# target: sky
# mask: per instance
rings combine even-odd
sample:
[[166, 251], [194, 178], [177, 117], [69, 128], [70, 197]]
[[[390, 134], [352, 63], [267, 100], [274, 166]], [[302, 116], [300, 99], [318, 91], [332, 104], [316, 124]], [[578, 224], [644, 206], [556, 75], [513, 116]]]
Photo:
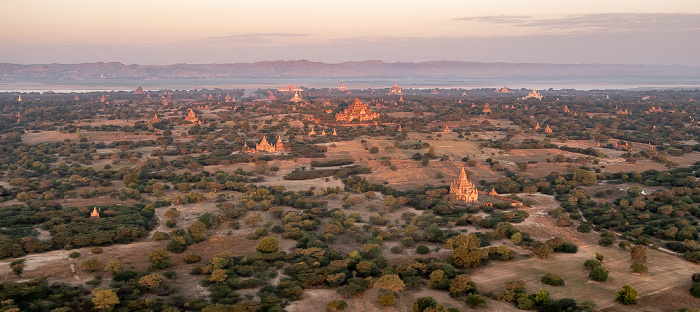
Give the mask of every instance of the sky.
[[45, 63], [121, 62], [127, 64], [228, 63], [302, 59], [333, 63], [379, 59], [388, 62], [413, 62], [437, 60], [449, 60], [483, 62], [651, 64], [700, 66], [700, 0], [434, 0], [430, 1], [396, 0], [297, 0], [293, 1], [267, 0], [118, 0], [0, 0], [0, 63], [38, 64]]

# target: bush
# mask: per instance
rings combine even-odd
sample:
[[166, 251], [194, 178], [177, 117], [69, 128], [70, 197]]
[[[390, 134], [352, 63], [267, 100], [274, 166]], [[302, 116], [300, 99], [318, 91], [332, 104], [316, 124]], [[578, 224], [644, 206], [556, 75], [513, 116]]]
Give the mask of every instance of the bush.
[[602, 266], [598, 266], [594, 268], [593, 268], [589, 274], [589, 278], [594, 281], [603, 282], [607, 280], [609, 272], [604, 268]]
[[96, 254], [101, 254], [103, 253], [103, 249], [100, 247], [95, 247], [91, 248], [91, 253]]
[[636, 304], [637, 300], [637, 291], [629, 285], [628, 284], [623, 286], [623, 288], [619, 290], [616, 296], [616, 301], [617, 301], [626, 305], [635, 304]]
[[700, 282], [696, 282], [694, 283], [693, 283], [690, 289], [690, 294], [696, 298], [700, 298]]
[[345, 310], [348, 306], [346, 302], [342, 300], [333, 300], [326, 305], [326, 312], [336, 312]]
[[272, 253], [278, 251], [279, 247], [279, 242], [277, 238], [271, 236], [267, 236], [269, 237], [262, 238], [256, 246], [256, 250], [260, 252], [267, 253]]
[[471, 307], [471, 308], [475, 308], [480, 305], [484, 305], [486, 303], [485, 299], [480, 296], [477, 294], [472, 293], [468, 295], [465, 301], [465, 303]]
[[428, 248], [426, 245], [420, 245], [416, 246], [416, 252], [419, 254], [426, 254], [430, 252], [429, 246]]
[[637, 262], [633, 264], [629, 267], [636, 273], [638, 273], [643, 274], [648, 272], [648, 268], [642, 263]]
[[158, 231], [155, 231], [153, 235], [153, 238], [156, 240], [164, 240], [169, 238], [169, 236], [167, 233]]
[[197, 262], [201, 261], [201, 256], [196, 253], [187, 253], [183, 258], [184, 262], [187, 264], [197, 263]]
[[103, 264], [98, 260], [93, 258], [88, 260], [81, 263], [81, 269], [86, 272], [91, 273], [96, 271], [103, 267]]
[[431, 297], [422, 297], [415, 299], [413, 302], [413, 311], [416, 312], [421, 312], [428, 308], [436, 307], [438, 304], [436, 300]]
[[552, 273], [547, 273], [541, 278], [541, 282], [544, 284], [555, 286], [563, 286], [565, 285], [565, 281], [563, 279], [556, 275]]
[[596, 267], [601, 266], [601, 265], [600, 261], [596, 260], [586, 260], [583, 265], [584, 265], [584, 267], [588, 269], [592, 269]]
[[395, 296], [393, 292], [391, 291], [387, 291], [380, 293], [377, 298], [378, 302], [383, 306], [391, 306], [395, 304]]
[[69, 255], [70, 258], [75, 259], [81, 256], [81, 254], [79, 252], [75, 251], [73, 253], [72, 251]]

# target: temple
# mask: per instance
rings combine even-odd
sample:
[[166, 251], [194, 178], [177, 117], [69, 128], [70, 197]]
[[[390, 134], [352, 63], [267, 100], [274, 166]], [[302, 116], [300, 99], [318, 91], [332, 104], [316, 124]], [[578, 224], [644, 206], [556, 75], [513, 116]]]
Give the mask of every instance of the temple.
[[570, 111], [568, 107], [568, 105], [565, 105], [564, 109], [564, 113], [569, 113]]
[[18, 97], [18, 102], [22, 102], [22, 99], [20, 94]]
[[346, 109], [342, 112], [336, 113], [336, 121], [341, 122], [352, 122], [352, 120], [356, 119], [361, 122], [375, 119], [379, 118], [379, 114], [373, 112], [363, 103], [359, 99], [355, 99], [355, 101]]
[[445, 127], [443, 131], [445, 133], [450, 133], [451, 131], [447, 125], [445, 125]]
[[90, 215], [90, 218], [100, 218], [100, 214], [97, 207], [94, 207], [93, 210]]
[[470, 182], [464, 169], [462, 167], [458, 180], [453, 181], [450, 188], [450, 194], [454, 195], [455, 199], [464, 201], [469, 202], [476, 202], [478, 199], [478, 191], [473, 183]]
[[493, 92], [498, 93], [512, 93], [504, 84], [503, 88], [499, 89], [497, 89]]
[[301, 88], [299, 88], [293, 85], [287, 85], [289, 86], [279, 88], [278, 91], [283, 92], [296, 92], [303, 91], [303, 89]]
[[202, 124], [201, 120], [197, 117], [193, 110], [190, 107], [190, 109], [187, 116], [186, 115], [185, 121], [190, 122], [194, 124]]
[[143, 91], [142, 86], [139, 85], [139, 87], [138, 85], [135, 91], [133, 91], [133, 94], [145, 94], [144, 89]]
[[389, 94], [401, 95], [402, 93], [402, 88], [397, 85], [397, 83], [395, 83], [391, 88], [390, 86]]
[[338, 91], [346, 91], [348, 90], [344, 84], [344, 82], [345, 81], [341, 80], [341, 83], [338, 89]]
[[[285, 148], [282, 141], [280, 136], [278, 136], [278, 139], [275, 145], [269, 144], [265, 136], [263, 136], [263, 138], [260, 143], [256, 144], [255, 149], [256, 150], [250, 150], [251, 153], [258, 153], [262, 152], [271, 153], [281, 152], [285, 150]], [[244, 151], [247, 147], [247, 143], [244, 147]]]
[[521, 99], [524, 99], [535, 98], [539, 100], [542, 100], [543, 97], [541, 93], [537, 92], [536, 89], [532, 88], [534, 89], [526, 96]]
[[304, 100], [300, 98], [298, 94], [298, 92], [295, 92], [294, 96], [289, 100], [292, 102], [297, 103], [302, 101]]
[[151, 120], [151, 123], [157, 123], [161, 122], [161, 119], [157, 116], [157, 112]]
[[490, 108], [490, 106], [487, 102], [484, 106], [484, 107], [482, 111], [483, 114], [491, 114], [492, 112]]
[[535, 127], [534, 129], [535, 131], [539, 131], [541, 128], [540, 124], [537, 122]]
[[544, 131], [544, 133], [552, 133], [552, 129], [548, 126], [550, 125], [547, 125]]

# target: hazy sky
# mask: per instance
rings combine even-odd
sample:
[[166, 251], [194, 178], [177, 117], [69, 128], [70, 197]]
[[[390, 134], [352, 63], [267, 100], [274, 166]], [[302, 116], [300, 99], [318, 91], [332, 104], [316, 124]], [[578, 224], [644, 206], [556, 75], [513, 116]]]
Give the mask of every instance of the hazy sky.
[[0, 62], [21, 63], [66, 63], [108, 61], [145, 64], [202, 63], [222, 63], [303, 59], [314, 61], [335, 62], [367, 60], [402, 61], [454, 60], [492, 62], [600, 63], [626, 63], [700, 65], [700, 0], [464, 0], [460, 1], [330, 0], [273, 1], [269, 0], [198, 0], [118, 0], [0, 0]]

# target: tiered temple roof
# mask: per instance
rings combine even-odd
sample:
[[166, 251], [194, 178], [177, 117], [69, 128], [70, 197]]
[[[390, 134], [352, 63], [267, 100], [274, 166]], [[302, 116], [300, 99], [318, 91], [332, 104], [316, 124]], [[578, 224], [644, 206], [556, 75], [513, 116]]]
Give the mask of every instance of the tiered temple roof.
[[458, 179], [452, 182], [450, 189], [450, 194], [454, 195], [455, 199], [469, 202], [476, 202], [478, 199], [478, 191], [473, 183], [470, 182], [463, 167]]
[[346, 109], [342, 112], [336, 113], [336, 121], [343, 122], [350, 122], [355, 119], [361, 122], [374, 119], [379, 118], [379, 114], [373, 112], [363, 103], [359, 99], [355, 99], [355, 101]]

